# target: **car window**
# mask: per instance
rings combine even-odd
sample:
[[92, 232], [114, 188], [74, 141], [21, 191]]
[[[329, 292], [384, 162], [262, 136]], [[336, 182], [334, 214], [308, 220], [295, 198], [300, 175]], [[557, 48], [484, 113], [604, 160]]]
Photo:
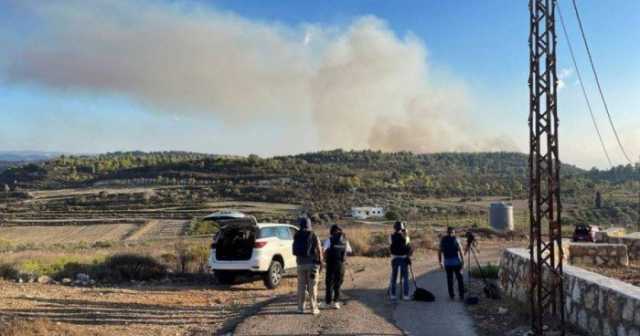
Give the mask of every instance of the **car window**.
[[290, 233], [291, 238], [292, 240], [294, 236], [295, 238], [295, 234], [299, 231], [294, 228], [290, 227], [288, 227], [288, 229]]
[[292, 238], [292, 236], [290, 234], [290, 232], [287, 227], [277, 227], [276, 230], [278, 238], [284, 240], [291, 240]]
[[267, 228], [262, 228], [260, 231], [260, 238], [264, 238], [277, 237], [277, 232], [275, 227], [265, 227]]

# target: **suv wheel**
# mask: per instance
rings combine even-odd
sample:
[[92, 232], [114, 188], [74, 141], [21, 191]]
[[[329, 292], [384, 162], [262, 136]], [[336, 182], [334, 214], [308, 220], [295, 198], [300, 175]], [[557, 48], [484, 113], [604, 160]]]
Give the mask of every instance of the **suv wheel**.
[[233, 283], [235, 279], [236, 275], [235, 273], [227, 271], [215, 271], [214, 274], [217, 281], [221, 284], [228, 285]]
[[264, 283], [267, 288], [271, 289], [275, 289], [280, 283], [282, 279], [284, 271], [281, 262], [277, 261], [278, 260], [273, 260], [270, 265], [268, 271], [264, 275]]

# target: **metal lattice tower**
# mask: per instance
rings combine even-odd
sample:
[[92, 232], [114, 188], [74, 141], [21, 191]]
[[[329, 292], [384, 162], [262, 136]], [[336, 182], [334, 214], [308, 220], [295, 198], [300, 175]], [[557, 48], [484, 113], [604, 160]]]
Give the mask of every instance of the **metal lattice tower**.
[[[529, 117], [530, 135], [529, 182], [530, 238], [530, 300], [532, 319], [532, 327], [535, 335], [543, 335], [544, 321], [558, 321], [556, 327], [564, 333], [564, 317], [563, 256], [561, 240], [561, 209], [559, 176], [560, 162], [558, 152], [557, 80], [556, 65], [556, 45], [555, 16], [556, 0], [530, 0], [531, 27], [529, 43], [530, 47], [530, 113]], [[548, 232], [543, 233], [544, 227], [548, 228]], [[544, 319], [550, 315], [553, 319]]]

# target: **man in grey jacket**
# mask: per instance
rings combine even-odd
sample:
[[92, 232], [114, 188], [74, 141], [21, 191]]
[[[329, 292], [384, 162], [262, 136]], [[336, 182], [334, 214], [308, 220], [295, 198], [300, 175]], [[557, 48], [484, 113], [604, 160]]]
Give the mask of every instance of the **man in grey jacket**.
[[304, 314], [304, 306], [306, 299], [307, 294], [311, 304], [312, 313], [316, 315], [320, 313], [317, 300], [317, 292], [319, 273], [323, 263], [323, 259], [322, 246], [318, 237], [312, 230], [310, 218], [304, 217], [299, 219], [300, 230], [294, 235], [293, 253], [296, 257], [298, 274], [298, 288], [297, 292], [298, 306], [298, 311]]

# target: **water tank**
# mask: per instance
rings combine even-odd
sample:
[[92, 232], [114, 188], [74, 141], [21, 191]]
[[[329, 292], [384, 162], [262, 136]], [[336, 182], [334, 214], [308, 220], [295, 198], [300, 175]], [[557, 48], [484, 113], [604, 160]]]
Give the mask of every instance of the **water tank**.
[[491, 203], [489, 211], [489, 221], [491, 228], [497, 231], [514, 231], [513, 208], [513, 205], [501, 202], [498, 203]]

